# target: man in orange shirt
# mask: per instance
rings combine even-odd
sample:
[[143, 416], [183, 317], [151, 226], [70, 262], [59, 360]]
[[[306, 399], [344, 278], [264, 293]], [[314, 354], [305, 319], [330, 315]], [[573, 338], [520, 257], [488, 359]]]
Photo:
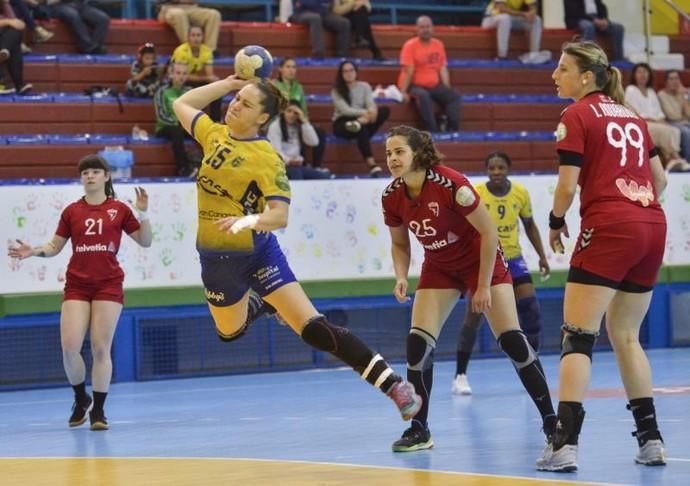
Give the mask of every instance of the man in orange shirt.
[[434, 116], [433, 102], [437, 103], [444, 109], [447, 119], [447, 131], [455, 131], [459, 130], [460, 110], [460, 96], [458, 92], [452, 89], [447, 64], [447, 59], [444, 45], [440, 40], [433, 38], [433, 22], [428, 16], [421, 16], [416, 20], [417, 36], [409, 40], [403, 45], [400, 56], [401, 70], [398, 81], [398, 86], [403, 94], [403, 102], [408, 102], [413, 96], [420, 111], [426, 130], [433, 132], [439, 131], [437, 122]]

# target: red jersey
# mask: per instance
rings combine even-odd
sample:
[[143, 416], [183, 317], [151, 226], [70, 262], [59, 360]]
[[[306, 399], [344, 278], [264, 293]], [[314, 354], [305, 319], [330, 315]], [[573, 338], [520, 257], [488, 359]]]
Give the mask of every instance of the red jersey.
[[561, 165], [573, 165], [581, 167], [579, 179], [582, 227], [625, 221], [650, 222], [665, 222], [665, 217], [656, 193], [649, 159], [657, 153], [648, 131], [646, 122], [626, 107], [617, 103], [601, 92], [593, 92], [563, 110], [557, 130], [557, 147]]
[[427, 170], [425, 183], [418, 198], [413, 199], [408, 196], [405, 183], [402, 178], [397, 178], [383, 191], [382, 202], [385, 224], [394, 228], [404, 224], [416, 237], [424, 249], [425, 260], [449, 269], [458, 270], [478, 265], [480, 248], [480, 235], [465, 217], [477, 207], [480, 201], [479, 196], [465, 176], [445, 166], [436, 166]]
[[130, 234], [139, 229], [140, 225], [129, 207], [121, 201], [111, 198], [98, 205], [90, 205], [83, 198], [66, 207], [61, 215], [56, 234], [64, 238], [71, 238], [73, 253], [68, 265], [66, 277], [68, 282], [87, 284], [94, 281], [116, 280], [123, 281], [124, 273], [120, 267], [116, 255], [119, 249], [122, 231]]

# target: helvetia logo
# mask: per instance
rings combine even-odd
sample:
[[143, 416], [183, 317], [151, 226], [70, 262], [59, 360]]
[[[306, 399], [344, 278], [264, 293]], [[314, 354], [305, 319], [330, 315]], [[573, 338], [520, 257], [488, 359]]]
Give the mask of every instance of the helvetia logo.
[[75, 246], [75, 253], [96, 252], [104, 252], [109, 251], [107, 246], [103, 244], [99, 243], [98, 244], [90, 245], [83, 244]]

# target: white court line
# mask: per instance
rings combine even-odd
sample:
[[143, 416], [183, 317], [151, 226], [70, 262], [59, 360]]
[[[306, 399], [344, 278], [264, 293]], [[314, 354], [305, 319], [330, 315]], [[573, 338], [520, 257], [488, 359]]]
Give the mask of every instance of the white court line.
[[686, 462], [690, 463], [690, 458], [667, 458], [667, 461], [682, 462]]
[[[80, 457], [58, 456], [37, 456], [35, 457], [0, 457], [0, 465], [5, 460], [29, 459], [48, 460], [90, 460], [97, 459], [152, 460], [176, 461], [181, 460], [210, 461], [237, 461], [310, 465], [317, 465], [354, 468], [361, 469], [391, 470], [403, 472], [410, 471], [428, 473], [436, 473], [460, 476], [468, 476], [490, 478], [521, 479], [551, 484], [555, 478], [547, 478], [513, 475], [504, 475], [442, 470], [372, 465], [300, 460], [280, 460], [257, 458], [200, 457], [159, 457], [143, 456], [139, 457], [127, 456], [100, 456]], [[563, 480], [559, 478], [557, 482], [574, 485], [593, 484], [604, 486], [619, 486], [626, 483], [610, 483], [586, 481], [573, 481]]]

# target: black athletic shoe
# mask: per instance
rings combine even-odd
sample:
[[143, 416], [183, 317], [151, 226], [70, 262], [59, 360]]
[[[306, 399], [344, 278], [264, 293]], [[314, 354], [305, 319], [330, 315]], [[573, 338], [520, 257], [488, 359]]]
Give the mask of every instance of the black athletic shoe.
[[76, 427], [82, 425], [86, 420], [86, 414], [90, 409], [93, 401], [90, 395], [86, 394], [87, 401], [83, 404], [79, 404], [76, 399], [72, 407], [72, 413], [69, 419], [69, 427]]
[[106, 418], [103, 411], [92, 410], [89, 415], [90, 421], [91, 427], [90, 425], [91, 430], [95, 431], [108, 430], [109, 426]]
[[432, 448], [434, 444], [428, 429], [419, 427], [413, 425], [404, 431], [400, 439], [393, 443], [392, 448], [393, 452], [409, 452]]

